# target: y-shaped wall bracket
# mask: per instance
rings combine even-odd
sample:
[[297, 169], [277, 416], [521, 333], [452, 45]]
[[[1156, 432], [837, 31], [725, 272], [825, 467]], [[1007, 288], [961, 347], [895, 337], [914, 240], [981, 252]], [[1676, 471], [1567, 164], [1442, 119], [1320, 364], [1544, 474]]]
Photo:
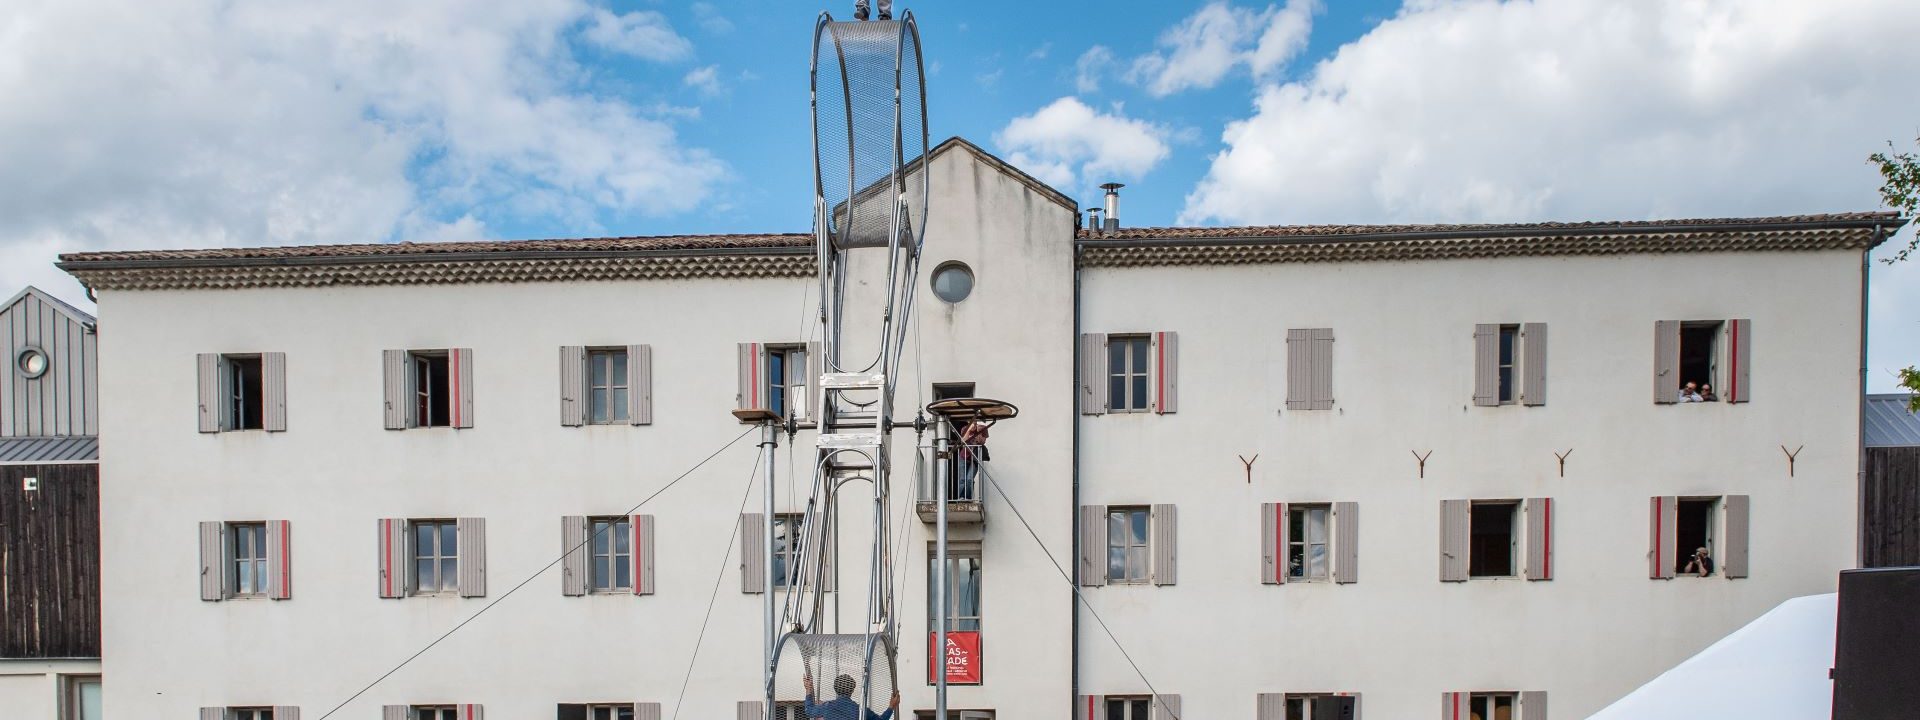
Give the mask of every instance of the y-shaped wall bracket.
[[1564, 478], [1565, 462], [1566, 458], [1574, 451], [1571, 448], [1564, 453], [1554, 452], [1559, 464], [1558, 473], [1560, 478]]
[[1794, 464], [1798, 454], [1804, 448], [1804, 444], [1789, 453], [1782, 444], [1779, 448], [1786, 454], [1788, 461], [1789, 477], [1794, 477]]
[[1245, 466], [1246, 474], [1246, 483], [1251, 484], [1251, 468], [1253, 463], [1258, 459], [1259, 455], [1257, 454], [1251, 459], [1242, 456], [1236, 455]]
[[1409, 451], [1416, 457], [1418, 464], [1419, 478], [1424, 479], [1424, 466], [1427, 459], [1434, 452], [1430, 449], [1424, 456], [1416, 451]]

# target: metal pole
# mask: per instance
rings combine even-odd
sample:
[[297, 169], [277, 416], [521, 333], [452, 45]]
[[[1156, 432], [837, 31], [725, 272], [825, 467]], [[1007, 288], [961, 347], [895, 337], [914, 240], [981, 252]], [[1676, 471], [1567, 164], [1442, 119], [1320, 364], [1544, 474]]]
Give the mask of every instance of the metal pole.
[[[935, 655], [936, 699], [935, 720], [947, 720], [947, 666], [948, 616], [947, 601], [949, 596], [948, 559], [948, 487], [949, 475], [936, 472], [936, 561], [934, 570], [936, 629]], [[950, 454], [955, 451], [950, 444], [950, 421], [942, 419], [940, 434], [935, 438], [936, 445]], [[942, 454], [936, 453], [936, 462], [958, 470], [959, 462], [949, 464], [941, 460]]]
[[761, 446], [764, 451], [765, 474], [763, 528], [764, 547], [755, 551], [764, 552], [763, 563], [764, 638], [763, 649], [763, 664], [767, 668], [764, 711], [768, 720], [772, 720], [775, 712], [774, 684], [776, 679], [775, 656], [776, 628], [776, 588], [774, 584], [774, 543], [776, 473], [775, 462], [779, 422], [773, 419], [764, 420]]

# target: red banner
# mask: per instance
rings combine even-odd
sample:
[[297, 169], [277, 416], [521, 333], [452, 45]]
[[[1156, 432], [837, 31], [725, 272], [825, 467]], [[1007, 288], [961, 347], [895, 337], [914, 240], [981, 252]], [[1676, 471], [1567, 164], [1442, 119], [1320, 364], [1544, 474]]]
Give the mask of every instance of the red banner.
[[935, 657], [933, 651], [937, 642], [937, 633], [929, 633], [929, 667], [928, 683], [935, 683], [934, 668], [944, 664], [948, 684], [981, 684], [983, 675], [980, 632], [974, 631], [949, 631], [947, 635], [947, 646], [943, 664]]

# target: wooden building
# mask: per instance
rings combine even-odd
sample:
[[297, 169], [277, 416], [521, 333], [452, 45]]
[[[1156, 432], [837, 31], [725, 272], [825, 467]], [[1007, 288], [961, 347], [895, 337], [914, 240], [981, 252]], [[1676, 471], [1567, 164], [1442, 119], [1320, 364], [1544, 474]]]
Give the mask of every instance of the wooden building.
[[1861, 566], [1866, 568], [1920, 566], [1920, 416], [1908, 410], [1909, 394], [1869, 394], [1863, 406], [1863, 475], [1861, 491]]

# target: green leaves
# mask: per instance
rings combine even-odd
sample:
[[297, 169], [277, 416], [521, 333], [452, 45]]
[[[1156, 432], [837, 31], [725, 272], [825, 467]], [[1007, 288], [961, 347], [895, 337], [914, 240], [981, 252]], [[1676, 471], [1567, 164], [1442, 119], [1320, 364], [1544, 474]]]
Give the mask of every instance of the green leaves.
[[[1901, 212], [1904, 216], [1913, 217], [1920, 208], [1920, 158], [1911, 152], [1899, 152], [1889, 141], [1889, 153], [1875, 153], [1869, 156], [1869, 162], [1878, 165], [1884, 181], [1880, 191], [1886, 205]], [[1884, 261], [1890, 264], [1906, 260], [1920, 245], [1920, 234], [1906, 246]], [[1919, 374], [1906, 382], [1920, 383]], [[1920, 385], [1912, 385], [1915, 389], [1920, 389]]]

